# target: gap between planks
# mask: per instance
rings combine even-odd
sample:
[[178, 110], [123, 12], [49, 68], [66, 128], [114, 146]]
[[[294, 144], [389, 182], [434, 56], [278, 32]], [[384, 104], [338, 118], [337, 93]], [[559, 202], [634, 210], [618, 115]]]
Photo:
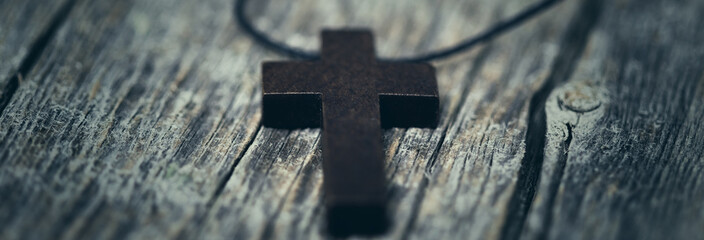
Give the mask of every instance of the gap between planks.
[[55, 35], [58, 30], [66, 21], [77, 0], [68, 0], [51, 19], [51, 22], [47, 28], [41, 32], [41, 33], [30, 46], [30, 49], [28, 53], [21, 62], [17, 71], [11, 75], [7, 84], [0, 95], [0, 118], [4, 113], [4, 111], [17, 90], [23, 79], [22, 78], [27, 75], [34, 66], [49, 42]]

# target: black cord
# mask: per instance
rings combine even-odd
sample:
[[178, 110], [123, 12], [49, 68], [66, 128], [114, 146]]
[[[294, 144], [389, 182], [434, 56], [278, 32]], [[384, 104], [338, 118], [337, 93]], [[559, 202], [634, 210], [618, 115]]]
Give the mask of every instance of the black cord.
[[[453, 46], [423, 54], [418, 56], [398, 58], [380, 58], [381, 61], [390, 62], [426, 62], [445, 58], [459, 53], [469, 49], [479, 43], [487, 41], [515, 27], [562, 1], [563, 0], [544, 0], [531, 6], [509, 19], [499, 22], [490, 28], [479, 34], [473, 37], [468, 38]], [[246, 18], [244, 13], [248, 0], [236, 0], [234, 13], [239, 26], [257, 42], [267, 47], [292, 57], [311, 60], [320, 58], [318, 52], [310, 52], [302, 49], [289, 46], [284, 43], [278, 42], [272, 39], [264, 33], [254, 28], [250, 21]]]

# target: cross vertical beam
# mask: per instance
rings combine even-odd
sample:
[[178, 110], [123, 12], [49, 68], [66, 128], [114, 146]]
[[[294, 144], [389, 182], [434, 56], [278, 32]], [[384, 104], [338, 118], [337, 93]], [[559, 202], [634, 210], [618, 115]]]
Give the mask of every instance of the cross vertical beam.
[[401, 64], [377, 63], [374, 51], [372, 32], [360, 30], [323, 31], [321, 60], [310, 62], [268, 62], [263, 64], [263, 122], [265, 126], [289, 128], [322, 126], [323, 161], [325, 202], [327, 209], [328, 229], [332, 234], [340, 236], [358, 233], [363, 234], [381, 233], [387, 228], [386, 209], [386, 177], [384, 171], [382, 136], [382, 127], [435, 127], [438, 119], [438, 99], [434, 68], [428, 64]]
[[336, 66], [334, 71], [327, 71], [321, 75], [328, 86], [323, 91], [323, 135], [324, 187], [327, 207], [329, 228], [342, 233], [355, 229], [362, 232], [382, 232], [386, 226], [386, 196], [386, 182], [384, 168], [380, 115], [376, 85], [376, 77], [371, 70], [375, 62], [374, 50], [371, 33], [367, 32], [346, 31], [342, 32], [325, 31], [322, 35], [322, 63]]

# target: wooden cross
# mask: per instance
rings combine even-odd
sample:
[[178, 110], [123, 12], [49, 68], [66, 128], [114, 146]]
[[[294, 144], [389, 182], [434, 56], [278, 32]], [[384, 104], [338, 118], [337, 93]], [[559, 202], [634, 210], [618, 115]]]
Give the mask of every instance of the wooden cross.
[[385, 231], [386, 225], [386, 180], [384, 169], [381, 127], [435, 127], [438, 121], [439, 101], [434, 67], [425, 63], [381, 63], [376, 61], [372, 32], [365, 30], [352, 30], [332, 31], [322, 31], [321, 61], [303, 62], [263, 62], [263, 124], [268, 127], [291, 128], [322, 127], [323, 162], [325, 201], [327, 208], [328, 228], [331, 233], [339, 235], [358, 233], [374, 234]]

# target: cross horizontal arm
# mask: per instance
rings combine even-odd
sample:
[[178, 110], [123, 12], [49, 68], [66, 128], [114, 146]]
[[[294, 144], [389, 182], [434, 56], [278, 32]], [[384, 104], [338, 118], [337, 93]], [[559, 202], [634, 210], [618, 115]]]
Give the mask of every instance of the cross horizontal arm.
[[380, 76], [376, 83], [378, 93], [384, 95], [401, 95], [424, 96], [433, 96], [437, 97], [438, 91], [434, 67], [426, 63], [380, 63], [376, 66], [378, 67]]
[[319, 127], [321, 124], [321, 92], [323, 88], [321, 77], [314, 62], [265, 62], [262, 67], [263, 89], [262, 106], [263, 124], [268, 127], [293, 128]]
[[262, 64], [262, 90], [264, 94], [312, 93], [320, 93], [323, 87], [320, 79], [319, 68], [314, 62], [266, 62]]
[[433, 128], [437, 125], [439, 113], [439, 103], [438, 90], [435, 75], [435, 69], [430, 64], [420, 63], [382, 63], [377, 65], [379, 70], [379, 78], [376, 82], [377, 91], [379, 95], [379, 99], [381, 119], [382, 126], [386, 128], [393, 127], [428, 127]]

